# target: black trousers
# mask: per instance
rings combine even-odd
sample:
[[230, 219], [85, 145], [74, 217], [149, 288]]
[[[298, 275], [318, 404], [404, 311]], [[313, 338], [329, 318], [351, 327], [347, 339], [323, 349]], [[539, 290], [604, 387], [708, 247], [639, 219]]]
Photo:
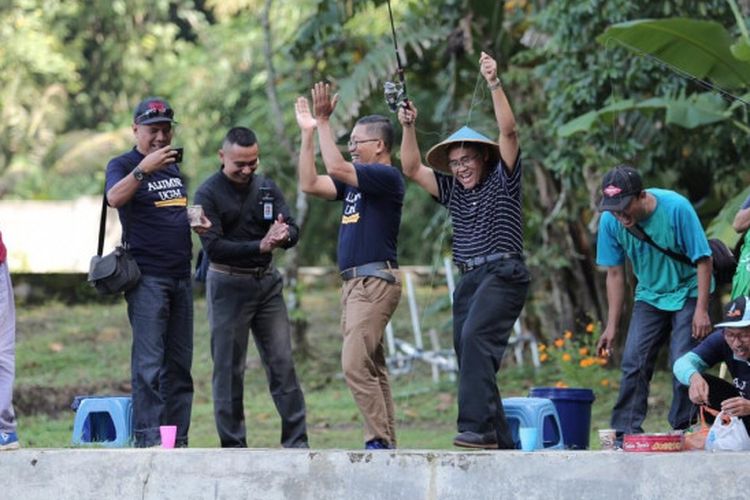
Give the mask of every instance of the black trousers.
[[269, 390], [281, 420], [281, 446], [289, 448], [307, 447], [306, 416], [304, 397], [296, 375], [292, 355], [290, 325], [282, 292], [282, 277], [276, 269], [261, 277], [224, 274], [210, 269], [207, 275], [207, 294], [208, 314], [211, 331], [211, 352], [214, 363], [212, 387], [216, 425], [222, 447], [247, 447], [244, 407], [244, 379], [250, 330], [267, 376]]
[[480, 433], [496, 432], [498, 448], [515, 448], [503, 409], [496, 378], [514, 324], [521, 312], [528, 292], [530, 275], [523, 261], [519, 258], [488, 263], [468, 272], [463, 275], [454, 293], [453, 317], [454, 333], [454, 346], [459, 366], [458, 411], [457, 427], [459, 432], [470, 431]]

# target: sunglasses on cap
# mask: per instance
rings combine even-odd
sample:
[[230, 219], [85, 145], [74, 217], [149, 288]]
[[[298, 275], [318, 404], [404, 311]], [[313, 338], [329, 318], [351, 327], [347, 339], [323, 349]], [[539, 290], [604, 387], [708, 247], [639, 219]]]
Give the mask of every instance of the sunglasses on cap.
[[171, 120], [174, 115], [174, 111], [170, 108], [159, 109], [157, 108], [152, 108], [139, 115], [135, 119], [135, 123], [138, 124], [146, 120], [159, 117], [165, 117]]

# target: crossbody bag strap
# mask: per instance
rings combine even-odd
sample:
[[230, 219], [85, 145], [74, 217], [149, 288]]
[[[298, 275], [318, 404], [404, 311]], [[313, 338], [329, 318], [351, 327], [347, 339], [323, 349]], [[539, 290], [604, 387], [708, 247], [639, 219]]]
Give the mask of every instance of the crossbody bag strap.
[[102, 199], [102, 207], [101, 211], [99, 232], [97, 253], [98, 257], [102, 255], [103, 251], [104, 238], [106, 225], [106, 210], [107, 206], [106, 195], [106, 187]]
[[652, 246], [669, 257], [677, 261], [692, 267], [698, 267], [686, 255], [678, 253], [666, 248], [660, 246], [645, 232], [641, 226], [636, 224], [634, 227], [626, 227], [626, 230], [638, 239]]
[[[103, 250], [106, 224], [107, 204], [106, 177], [105, 175], [105, 179], [103, 191], [102, 204], [98, 242], [97, 255], [100, 256], [103, 254]], [[121, 243], [126, 249], [128, 245], [127, 240], [127, 225], [125, 225], [122, 232]], [[129, 220], [132, 206], [132, 199], [127, 202], [127, 208], [126, 221]]]

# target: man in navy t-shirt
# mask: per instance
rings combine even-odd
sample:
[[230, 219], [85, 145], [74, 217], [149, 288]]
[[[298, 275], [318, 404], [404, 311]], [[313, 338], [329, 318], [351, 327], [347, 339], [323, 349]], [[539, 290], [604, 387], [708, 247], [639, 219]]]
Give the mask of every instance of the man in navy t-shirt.
[[[389, 119], [377, 114], [359, 119], [350, 135], [349, 146], [352, 162], [347, 162], [336, 146], [329, 122], [338, 98], [331, 99], [329, 84], [317, 83], [313, 90], [314, 118], [304, 97], [298, 97], [296, 104], [296, 114], [302, 137], [299, 170], [301, 188], [306, 193], [326, 199], [344, 201], [338, 241], [338, 262], [344, 284], [342, 290], [342, 367], [346, 381], [365, 421], [365, 449], [396, 448], [394, 409], [386, 365], [383, 338], [384, 330], [400, 300], [401, 284], [397, 261], [397, 241], [405, 189], [403, 179], [399, 171], [391, 165], [391, 149], [393, 141], [393, 130]], [[327, 175], [318, 175], [315, 168], [314, 133], [316, 127]]]
[[[673, 367], [674, 376], [683, 384], [689, 386], [689, 397], [694, 404], [705, 405], [724, 412], [730, 416], [741, 417], [750, 433], [750, 306], [750, 297], [740, 296], [728, 305], [723, 322], [716, 325], [718, 329], [711, 334], [701, 343], [691, 351], [678, 358]], [[731, 383], [704, 372], [720, 362], [725, 362], [733, 379]]]
[[193, 309], [190, 273], [191, 245], [190, 228], [186, 214], [187, 192], [175, 158], [178, 152], [170, 146], [173, 133], [173, 111], [162, 98], [147, 98], [137, 106], [132, 127], [136, 143], [133, 149], [111, 160], [106, 169], [106, 194], [109, 205], [117, 209], [123, 230], [123, 244], [136, 260], [142, 274], [138, 285], [125, 294], [133, 337], [131, 365], [134, 439], [137, 447], [149, 447], [160, 444], [159, 425], [177, 425], [176, 446], [187, 446], [193, 391], [191, 371], [193, 343]]

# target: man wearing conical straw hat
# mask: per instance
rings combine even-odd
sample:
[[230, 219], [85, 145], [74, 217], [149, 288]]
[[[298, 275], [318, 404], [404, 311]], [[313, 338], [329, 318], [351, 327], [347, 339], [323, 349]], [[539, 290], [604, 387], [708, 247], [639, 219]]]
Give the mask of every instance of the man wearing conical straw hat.
[[454, 345], [459, 367], [457, 436], [453, 439], [456, 446], [476, 448], [507, 449], [515, 447], [504, 413], [496, 378], [512, 328], [520, 313], [527, 295], [530, 279], [523, 257], [521, 201], [521, 162], [515, 119], [497, 73], [497, 62], [483, 51], [479, 61], [481, 73], [488, 85], [499, 130], [498, 143], [467, 127], [462, 128], [428, 151], [426, 158], [430, 168], [422, 164], [414, 126], [418, 111], [411, 103], [399, 110], [399, 120], [403, 127], [401, 152], [403, 172], [449, 210], [453, 226], [453, 259], [462, 274], [454, 295], [453, 315]]

